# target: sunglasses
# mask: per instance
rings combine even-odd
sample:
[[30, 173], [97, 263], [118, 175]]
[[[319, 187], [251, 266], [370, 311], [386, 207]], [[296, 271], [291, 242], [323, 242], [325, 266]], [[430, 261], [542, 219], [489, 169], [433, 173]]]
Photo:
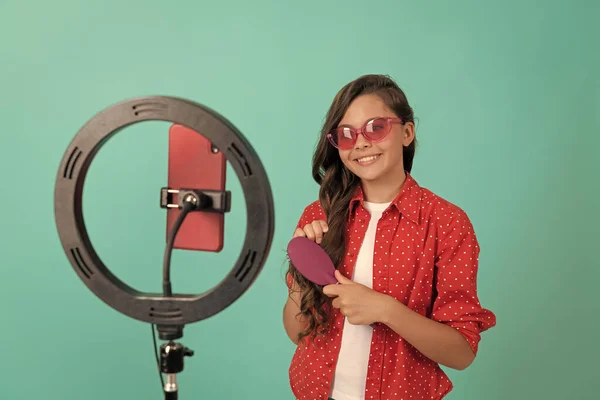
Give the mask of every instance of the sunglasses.
[[356, 129], [349, 127], [339, 127], [335, 129], [327, 135], [329, 142], [335, 147], [342, 150], [347, 150], [353, 147], [358, 139], [358, 135], [362, 134], [365, 139], [371, 142], [379, 142], [385, 139], [391, 130], [392, 124], [397, 123], [403, 123], [399, 118], [392, 118], [378, 117], [368, 121], [360, 128]]

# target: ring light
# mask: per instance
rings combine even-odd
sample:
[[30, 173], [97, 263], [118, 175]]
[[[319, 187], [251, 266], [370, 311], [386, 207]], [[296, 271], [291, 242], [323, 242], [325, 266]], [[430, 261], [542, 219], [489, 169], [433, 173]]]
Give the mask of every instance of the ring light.
[[[271, 246], [274, 229], [274, 205], [269, 181], [258, 155], [238, 129], [218, 113], [202, 105], [180, 98], [161, 96], [151, 96], [132, 99], [113, 105], [98, 113], [81, 128], [69, 145], [60, 163], [55, 186], [55, 219], [58, 232], [64, 251], [74, 270], [86, 286], [107, 305], [131, 318], [157, 325], [160, 339], [171, 340], [182, 337], [183, 325], [194, 323], [219, 313], [243, 295], [256, 279], [262, 269]], [[86, 231], [82, 209], [82, 196], [86, 174], [94, 157], [105, 143], [123, 128], [136, 123], [151, 120], [167, 121], [182, 125], [202, 134], [221, 150], [236, 172], [246, 201], [247, 225], [243, 247], [235, 264], [227, 276], [213, 288], [201, 294], [161, 294], [136, 291], [113, 275], [95, 251]], [[198, 211], [229, 212], [229, 193], [204, 191], [200, 188], [162, 188], [160, 194], [160, 206], [185, 208], [184, 200], [205, 205]], [[165, 395], [176, 396], [177, 392], [173, 374], [183, 370], [182, 358], [191, 352], [177, 343], [170, 342], [163, 350], [162, 371], [168, 374], [169, 382], [165, 388]], [[168, 194], [178, 193], [176, 205], [169, 201]], [[169, 363], [169, 358], [180, 358]]]

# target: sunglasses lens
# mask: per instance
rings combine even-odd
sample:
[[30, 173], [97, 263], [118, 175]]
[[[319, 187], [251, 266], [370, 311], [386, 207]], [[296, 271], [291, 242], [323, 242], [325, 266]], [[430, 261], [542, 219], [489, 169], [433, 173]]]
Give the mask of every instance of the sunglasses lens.
[[381, 140], [386, 136], [389, 131], [389, 125], [386, 119], [376, 119], [369, 122], [366, 127], [365, 132], [366, 136], [371, 140]]
[[336, 146], [342, 149], [347, 149], [353, 146], [355, 139], [355, 135], [349, 128], [341, 127], [336, 130], [332, 135], [333, 140]]

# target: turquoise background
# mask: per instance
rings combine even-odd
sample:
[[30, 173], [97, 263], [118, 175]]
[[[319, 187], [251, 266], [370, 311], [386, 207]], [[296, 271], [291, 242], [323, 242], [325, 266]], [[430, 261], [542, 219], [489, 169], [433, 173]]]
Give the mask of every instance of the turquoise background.
[[[598, 255], [598, 155], [599, 112], [598, 1], [413, 2], [405, 1], [222, 1], [28, 1], [2, 0], [0, 5], [0, 146], [2, 231], [1, 252], [0, 384], [5, 399], [162, 399], [149, 326], [121, 315], [92, 295], [75, 274], [63, 253], [54, 223], [53, 192], [57, 167], [71, 139], [85, 122], [103, 108], [131, 97], [156, 94], [181, 96], [207, 105], [229, 118], [254, 145], [270, 177], [276, 208], [276, 233], [267, 264], [252, 289], [222, 313], [186, 328], [183, 342], [197, 352], [179, 378], [182, 399], [292, 399], [286, 373], [294, 348], [282, 328], [284, 249], [302, 209], [318, 195], [310, 174], [312, 152], [322, 120], [335, 93], [346, 83], [364, 73], [389, 73], [405, 90], [419, 120], [417, 134], [420, 143], [413, 173], [418, 182], [464, 208], [472, 219], [482, 247], [479, 287], [482, 304], [497, 313], [498, 327], [484, 334], [477, 360], [467, 371], [448, 371], [456, 387], [448, 399], [598, 399], [600, 349], [596, 291], [600, 278]], [[84, 206], [87, 227], [98, 254], [116, 275], [139, 290], [159, 291], [166, 216], [157, 204], [158, 189], [167, 183], [167, 123], [149, 122], [126, 129], [104, 146], [87, 176]], [[229, 167], [227, 187], [234, 192], [233, 209], [227, 217], [225, 250], [219, 254], [174, 252], [172, 285], [179, 292], [200, 292], [213, 286], [229, 271], [238, 254], [246, 227], [242, 196], [236, 176]]]

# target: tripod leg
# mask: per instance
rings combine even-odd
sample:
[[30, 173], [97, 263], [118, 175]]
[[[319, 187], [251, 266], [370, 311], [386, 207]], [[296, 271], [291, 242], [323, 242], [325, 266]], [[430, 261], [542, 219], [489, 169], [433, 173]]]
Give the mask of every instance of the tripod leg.
[[167, 400], [178, 400], [178, 396], [177, 375], [173, 373], [174, 374], [167, 374], [167, 380], [165, 384], [164, 391], [164, 399]]

